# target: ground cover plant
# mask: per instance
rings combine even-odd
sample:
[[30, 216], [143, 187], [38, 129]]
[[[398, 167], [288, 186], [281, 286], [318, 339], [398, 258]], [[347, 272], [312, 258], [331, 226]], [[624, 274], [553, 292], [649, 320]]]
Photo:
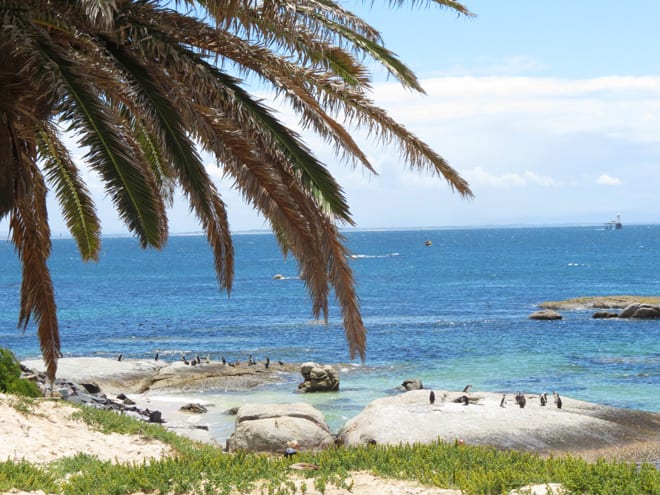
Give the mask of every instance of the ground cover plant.
[[21, 371], [20, 364], [14, 355], [10, 350], [4, 348], [0, 348], [0, 392], [5, 393], [9, 393], [21, 396], [30, 397], [38, 397], [42, 395], [36, 384], [28, 380], [21, 378]]
[[136, 434], [158, 439], [171, 445], [176, 453], [168, 458], [139, 465], [113, 464], [84, 454], [39, 466], [23, 462], [4, 461], [0, 463], [0, 492], [15, 489], [30, 491], [39, 489], [52, 494], [123, 494], [128, 493], [211, 494], [247, 493], [257, 488], [264, 494], [289, 494], [302, 493], [291, 481], [293, 463], [309, 463], [318, 466], [318, 470], [304, 471], [299, 475], [313, 478], [314, 486], [321, 491], [330, 483], [351, 488], [350, 472], [369, 471], [380, 477], [419, 481], [432, 486], [461, 489], [465, 494], [500, 494], [530, 484], [561, 483], [569, 494], [617, 495], [660, 495], [660, 473], [650, 464], [641, 465], [604, 461], [592, 463], [571, 456], [546, 458], [533, 454], [441, 442], [425, 445], [385, 446], [376, 445], [358, 448], [338, 448], [316, 453], [300, 453], [292, 458], [275, 455], [239, 453], [228, 454], [213, 446], [193, 442], [155, 425], [142, 422], [110, 412], [82, 407], [78, 417], [100, 431]]

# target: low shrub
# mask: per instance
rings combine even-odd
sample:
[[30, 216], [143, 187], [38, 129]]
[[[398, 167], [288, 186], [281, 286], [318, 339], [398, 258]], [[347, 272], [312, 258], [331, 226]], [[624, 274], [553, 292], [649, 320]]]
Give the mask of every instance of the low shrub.
[[21, 369], [20, 364], [17, 359], [11, 351], [4, 348], [0, 348], [0, 392], [29, 397], [40, 397], [42, 394], [37, 385], [33, 382], [21, 378]]

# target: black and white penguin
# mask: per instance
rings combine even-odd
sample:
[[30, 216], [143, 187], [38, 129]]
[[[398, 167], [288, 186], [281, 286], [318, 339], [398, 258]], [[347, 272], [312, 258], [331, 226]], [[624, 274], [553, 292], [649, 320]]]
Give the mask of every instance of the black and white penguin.
[[291, 447], [287, 447], [284, 452], [284, 456], [285, 458], [289, 458], [297, 454], [297, 450]]
[[435, 400], [435, 394], [433, 390], [431, 390], [429, 396], [429, 400], [430, 404], [434, 404]]
[[463, 393], [468, 393], [472, 386], [473, 385], [469, 384], [463, 389]]
[[122, 361], [123, 355], [124, 354], [119, 354], [117, 358], [117, 361]]
[[500, 407], [505, 407], [506, 395], [507, 394], [503, 394], [500, 402]]

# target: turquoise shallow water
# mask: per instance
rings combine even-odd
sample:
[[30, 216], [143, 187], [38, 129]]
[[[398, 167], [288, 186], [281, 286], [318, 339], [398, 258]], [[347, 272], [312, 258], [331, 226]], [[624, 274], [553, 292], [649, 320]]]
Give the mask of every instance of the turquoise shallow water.
[[[236, 279], [231, 297], [218, 291], [210, 255], [203, 236], [172, 237], [165, 251], [142, 251], [131, 238], [105, 238], [100, 263], [82, 263], [71, 239], [56, 239], [50, 264], [55, 284], [64, 355], [150, 357], [158, 350], [163, 359], [178, 359], [180, 352], [244, 360], [251, 353], [258, 359], [343, 363], [341, 393], [304, 398], [320, 406], [332, 425], [360, 410], [370, 400], [390, 392], [406, 378], [419, 377], [427, 387], [457, 389], [470, 382], [475, 390], [541, 392], [554, 390], [579, 399], [635, 409], [660, 411], [660, 321], [593, 320], [591, 311], [565, 311], [563, 321], [532, 321], [527, 318], [540, 302], [589, 295], [627, 294], [660, 295], [660, 226], [626, 226], [621, 231], [591, 227], [415, 230], [346, 233], [368, 335], [367, 362], [350, 362], [337, 306], [332, 306], [327, 327], [312, 321], [311, 307], [293, 259], [284, 260], [270, 234], [236, 235]], [[33, 327], [24, 334], [16, 329], [21, 272], [11, 243], [0, 243], [0, 346], [9, 347], [22, 359], [40, 354]], [[245, 394], [208, 391], [219, 410], [250, 400], [298, 400], [295, 378], [283, 385]], [[273, 280], [274, 274], [283, 274], [284, 280]]]

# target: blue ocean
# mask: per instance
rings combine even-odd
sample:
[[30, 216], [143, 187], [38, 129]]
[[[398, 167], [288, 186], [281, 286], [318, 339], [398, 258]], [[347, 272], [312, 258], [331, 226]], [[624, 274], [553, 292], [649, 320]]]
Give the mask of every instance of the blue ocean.
[[[660, 320], [592, 319], [593, 310], [564, 311], [562, 321], [538, 321], [527, 318], [541, 302], [593, 295], [660, 295], [660, 225], [628, 226], [612, 231], [596, 225], [576, 227], [494, 228], [345, 232], [368, 333], [367, 361], [350, 360], [337, 305], [332, 305], [328, 325], [314, 321], [309, 300], [294, 259], [284, 259], [271, 233], [235, 234], [236, 276], [230, 296], [219, 290], [209, 249], [203, 236], [172, 236], [164, 250], [141, 250], [136, 240], [126, 237], [105, 238], [99, 263], [83, 263], [72, 239], [54, 239], [50, 266], [55, 286], [64, 356], [151, 357], [158, 351], [162, 359], [179, 359], [180, 353], [245, 360], [250, 353], [258, 360], [295, 362], [314, 361], [340, 366], [341, 391], [336, 394], [296, 395], [296, 380], [251, 392], [207, 391], [206, 396], [222, 408], [248, 401], [310, 401], [324, 412], [335, 428], [373, 399], [392, 392], [406, 378], [420, 378], [426, 388], [461, 389], [469, 382], [474, 390], [536, 393], [557, 391], [566, 396], [625, 408], [660, 411]], [[0, 242], [0, 346], [9, 348], [21, 359], [40, 356], [34, 326], [23, 332], [17, 328], [21, 268], [11, 242]], [[218, 419], [218, 436], [225, 432]]]

